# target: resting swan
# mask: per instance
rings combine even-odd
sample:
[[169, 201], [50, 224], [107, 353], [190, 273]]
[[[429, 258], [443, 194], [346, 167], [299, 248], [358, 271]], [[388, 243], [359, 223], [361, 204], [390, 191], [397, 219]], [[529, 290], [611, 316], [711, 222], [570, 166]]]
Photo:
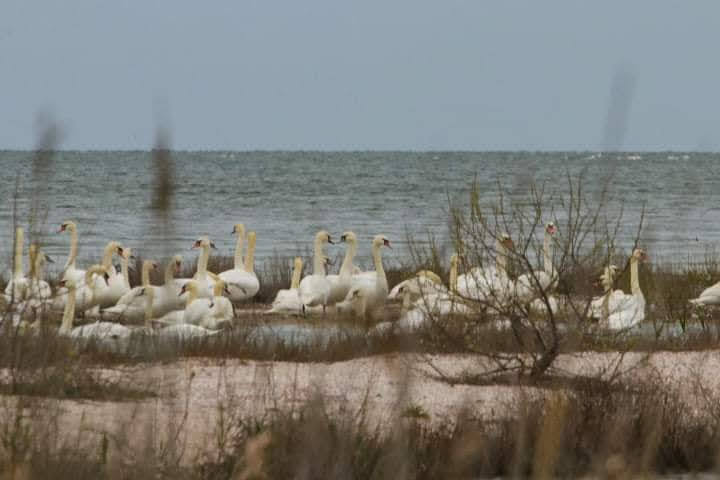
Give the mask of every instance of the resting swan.
[[[67, 287], [69, 292], [67, 301], [65, 305], [62, 321], [58, 334], [68, 336], [75, 341], [84, 342], [97, 342], [99, 346], [116, 351], [124, 351], [127, 347], [132, 332], [129, 328], [119, 324], [110, 322], [97, 322], [73, 328], [76, 298], [75, 291], [77, 286], [74, 280], [70, 279], [61, 281], [61, 286]], [[93, 274], [105, 269], [101, 266], [97, 266], [89, 269], [86, 273], [86, 284]], [[90, 290], [94, 290], [94, 283]], [[94, 268], [98, 270], [93, 272]]]
[[290, 289], [283, 289], [278, 291], [272, 304], [272, 308], [266, 312], [268, 313], [296, 313], [301, 310], [302, 307], [299, 296], [298, 289], [302, 272], [302, 267], [303, 263], [301, 257], [296, 257], [294, 260], [294, 266], [290, 285]]
[[713, 285], [703, 290], [697, 298], [689, 300], [690, 303], [696, 305], [701, 305], [705, 306], [710, 305], [716, 305], [720, 304], [720, 282], [718, 282]]
[[375, 317], [379, 308], [384, 305], [389, 291], [387, 280], [382, 262], [381, 248], [386, 247], [391, 248], [390, 242], [385, 236], [380, 234], [375, 236], [372, 242], [372, 254], [375, 270], [374, 275], [360, 275], [354, 276], [352, 280], [353, 284], [346, 299], [352, 301], [354, 297], [361, 297], [363, 306], [361, 316], [365, 318], [368, 316]]
[[152, 287], [141, 290], [140, 297], [145, 299], [145, 330], [156, 336], [160, 340], [165, 342], [184, 341], [195, 340], [207, 337], [218, 333], [218, 331], [211, 331], [199, 326], [182, 323], [173, 323], [154, 332], [151, 328], [151, 324], [154, 314], [153, 307], [156, 303], [155, 295], [158, 291]]
[[481, 302], [486, 306], [490, 306], [497, 310], [504, 305], [512, 298], [513, 284], [507, 273], [507, 259], [508, 253], [514, 246], [513, 241], [507, 233], [497, 236], [495, 249], [496, 265], [488, 268], [474, 267], [468, 273], [458, 276], [457, 294], [466, 299]]
[[101, 316], [103, 319], [116, 321], [121, 320], [134, 323], [141, 321], [145, 315], [145, 308], [146, 300], [140, 297], [145, 288], [152, 288], [150, 281], [150, 271], [158, 268], [157, 263], [151, 260], [145, 260], [143, 263], [141, 277], [141, 286], [135, 287], [123, 295], [114, 306], [106, 308], [101, 311]]
[[609, 297], [608, 308], [609, 313], [607, 325], [609, 329], [616, 330], [628, 329], [640, 323], [645, 317], [645, 311], [646, 301], [639, 284], [638, 263], [646, 261], [648, 257], [646, 253], [643, 249], [638, 248], [634, 250], [630, 260], [630, 272], [631, 294], [625, 294], [622, 290], [617, 290]]
[[231, 293], [229, 298], [233, 302], [237, 302], [249, 299], [255, 296], [258, 292], [260, 287], [258, 278], [254, 271], [254, 255], [256, 239], [255, 231], [248, 234], [248, 249], [243, 266], [242, 249], [243, 249], [244, 225], [240, 223], [234, 226], [233, 233], [238, 235], [235, 253], [234, 262], [234, 268], [223, 272], [217, 275], [228, 284], [228, 288]]
[[232, 325], [234, 318], [234, 309], [230, 300], [222, 294], [230, 295], [230, 291], [224, 280], [220, 279], [216, 283], [214, 287], [213, 297], [209, 311], [203, 316], [199, 323], [200, 326], [211, 330], [217, 330]]
[[324, 265], [325, 264], [324, 245], [328, 243], [332, 244], [331, 236], [328, 232], [323, 230], [316, 234], [314, 242], [314, 253], [313, 274], [304, 277], [300, 283], [298, 290], [302, 313], [306, 313], [307, 307], [322, 306], [325, 313], [331, 286], [329, 281], [326, 276]]

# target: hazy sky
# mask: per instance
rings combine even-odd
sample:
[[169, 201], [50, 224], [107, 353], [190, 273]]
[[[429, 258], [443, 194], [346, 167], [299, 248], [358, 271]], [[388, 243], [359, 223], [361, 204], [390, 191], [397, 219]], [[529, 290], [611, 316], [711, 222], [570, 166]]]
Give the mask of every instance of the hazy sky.
[[[50, 114], [60, 122], [65, 132], [62, 148], [95, 149], [144, 149], [152, 146], [157, 124], [170, 128], [174, 149], [593, 149], [624, 139], [626, 149], [717, 149], [720, 145], [720, 4], [717, 0], [684, 2], [659, 0], [586, 1], [432, 0], [134, 0], [1, 0], [0, 19], [0, 148], [31, 148], [35, 142], [38, 114]], [[621, 124], [620, 132], [607, 132], [607, 112]]]

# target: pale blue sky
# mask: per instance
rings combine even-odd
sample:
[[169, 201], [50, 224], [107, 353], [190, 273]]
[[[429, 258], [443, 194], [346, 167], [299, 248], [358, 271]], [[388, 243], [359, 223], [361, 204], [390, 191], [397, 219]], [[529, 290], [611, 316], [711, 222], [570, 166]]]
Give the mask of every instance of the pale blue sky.
[[0, 12], [0, 148], [31, 148], [35, 142], [37, 113], [50, 111], [66, 131], [62, 148], [95, 149], [144, 149], [152, 146], [156, 126], [162, 122], [171, 130], [174, 149], [462, 149], [597, 149], [603, 147], [612, 80], [618, 71], [627, 72], [633, 85], [623, 142], [626, 149], [717, 149], [720, 145], [720, 56], [720, 2], [651, 0], [618, 1], [400, 0], [124, 0], [3, 0]]

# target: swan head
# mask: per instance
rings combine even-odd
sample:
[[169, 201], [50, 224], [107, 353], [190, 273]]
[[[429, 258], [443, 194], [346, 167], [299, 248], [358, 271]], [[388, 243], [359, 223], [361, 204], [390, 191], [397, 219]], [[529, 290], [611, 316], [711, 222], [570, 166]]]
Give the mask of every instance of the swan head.
[[64, 221], [60, 226], [57, 232], [57, 233], [61, 233], [67, 231], [74, 232], [77, 230], [76, 225], [73, 221]]
[[549, 235], [553, 235], [557, 233], [557, 228], [554, 223], [555, 222], [548, 222], [545, 227], [545, 230]]
[[512, 239], [508, 233], [503, 233], [498, 237], [498, 241], [500, 245], [507, 249], [513, 249], [515, 245]]
[[[93, 275], [97, 275], [101, 277], [104, 281], [107, 286], [109, 279], [109, 273], [107, 268], [102, 265], [94, 265], [87, 269], [85, 276], [85, 282], [88, 286], [92, 286], [92, 279]], [[110, 266], [109, 268], [115, 268]]]
[[424, 277], [428, 279], [437, 284], [442, 285], [442, 279], [435, 273], [431, 271], [427, 270], [421, 270], [423, 271], [419, 271], [416, 275], [419, 277]]
[[233, 235], [237, 234], [243, 237], [245, 230], [244, 224], [240, 223], [238, 223], [233, 226], [233, 229], [231, 233]]
[[457, 253], [453, 253], [455, 254], [452, 254], [450, 260], [450, 265], [452, 269], [453, 265], [455, 267], [457, 267], [459, 259], [459, 257]]
[[213, 249], [217, 249], [217, 248], [213, 242], [211, 242], [208, 236], [202, 236], [196, 240], [191, 248], [191, 249], [208, 247]]
[[178, 296], [182, 296], [186, 293], [190, 293], [197, 294], [198, 287], [196, 282], [194, 281], [189, 281], [183, 285]]
[[332, 240], [331, 236], [327, 231], [323, 230], [322, 230], [317, 233], [315, 237], [315, 241], [318, 243], [324, 243], [335, 244]]
[[646, 262], [649, 258], [649, 257], [644, 249], [640, 248], [636, 248], [633, 252], [632, 257], [635, 260], [641, 262]]
[[301, 257], [295, 257], [294, 262], [294, 268], [300, 271], [302, 270], [303, 262]]
[[136, 258], [132, 253], [132, 249], [127, 247], [119, 247], [118, 249], [118, 253], [121, 257], [122, 258], [126, 260], [134, 259]]
[[181, 271], [182, 259], [182, 255], [176, 255], [171, 259], [174, 263], [175, 274], [179, 274]]
[[341, 235], [340, 240], [341, 242], [352, 243], [356, 243], [357, 239], [355, 233], [351, 231], [346, 231], [348, 232], [345, 232]]
[[385, 247], [393, 249], [392, 248], [390, 242], [385, 235], [379, 234], [374, 237], [372, 244], [375, 247]]
[[78, 287], [74, 279], [70, 278], [62, 280], [57, 284], [60, 288], [64, 287], [68, 289], [69, 290], [74, 290]]

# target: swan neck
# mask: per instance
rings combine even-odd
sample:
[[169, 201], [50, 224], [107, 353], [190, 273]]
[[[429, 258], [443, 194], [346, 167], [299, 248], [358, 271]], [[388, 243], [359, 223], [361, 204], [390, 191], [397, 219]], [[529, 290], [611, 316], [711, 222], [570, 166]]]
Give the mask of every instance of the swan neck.
[[22, 255], [24, 239], [24, 233], [22, 228], [18, 227], [16, 230], [14, 250], [14, 259], [13, 278], [19, 278], [23, 276], [23, 262]]
[[314, 249], [314, 253], [313, 274], [318, 275], [325, 276], [326, 272], [324, 266], [324, 257], [323, 246], [322, 241], [316, 239]]
[[241, 228], [237, 233], [237, 239], [235, 251], [234, 262], [234, 269], [244, 269], [244, 263], [242, 255], [243, 251], [243, 245], [245, 233], [244, 228]]
[[105, 248], [102, 260], [101, 265], [107, 269], [109, 269], [112, 263], [112, 259], [113, 253], [115, 249], [115, 245], [110, 244], [105, 247]]
[[507, 270], [507, 250], [505, 246], [498, 240], [496, 251], [496, 268], [499, 274], [500, 273], [506, 274]]
[[186, 302], [186, 309], [197, 297], [197, 292], [195, 288], [192, 288], [188, 289], [188, 296]]
[[373, 245], [372, 252], [374, 264], [377, 273], [378, 283], [379, 285], [382, 281], [387, 288], [387, 281], [385, 272], [383, 267], [381, 251], [381, 245]]
[[[130, 287], [129, 280], [128, 265], [129, 261], [126, 257], [121, 257], [121, 272], [123, 276], [123, 281], [125, 286], [129, 291]], [[148, 279], [149, 277], [149, 271], [148, 273]], [[143, 278], [144, 280], [144, 275]]]
[[410, 291], [405, 291], [403, 295], [403, 300], [401, 308], [401, 315], [403, 315], [407, 313], [410, 309], [411, 305], [411, 295]]
[[254, 236], [251, 231], [251, 235], [248, 240], [247, 254], [245, 258], [245, 270], [250, 273], [254, 273], [254, 261], [255, 247], [256, 241]]
[[[150, 286], [150, 270], [152, 265], [148, 263], [143, 265], [141, 281], [142, 287], [146, 287]], [[124, 271], [127, 268], [127, 261], [123, 265]], [[126, 270], [124, 273], [126, 279], [128, 278]]]
[[70, 267], [74, 268], [76, 262], [78, 251], [78, 233], [75, 228], [71, 228], [70, 231], [71, 240], [70, 243], [70, 249], [68, 259], [66, 263], [65, 268], [66, 269]]
[[67, 299], [64, 310], [61, 325], [59, 332], [64, 334], [69, 333], [72, 329], [73, 325], [73, 321], [75, 313], [76, 295], [76, 288], [69, 288], [67, 292]]
[[633, 258], [630, 265], [631, 275], [631, 293], [634, 295], [642, 294], [640, 287], [639, 280], [638, 267], [638, 263], [637, 259]]
[[544, 239], [543, 251], [544, 257], [544, 268], [545, 272], [552, 276], [554, 271], [552, 260], [552, 238], [550, 234], [546, 232]]
[[452, 262], [449, 274], [449, 285], [450, 289], [453, 293], [457, 291], [457, 282], [458, 274], [457, 267], [457, 262]]
[[352, 272], [353, 264], [352, 264], [356, 251], [357, 247], [356, 242], [352, 241], [348, 245], [346, 252], [340, 271], [340, 276], [350, 276]]
[[301, 261], [296, 261], [294, 267], [291, 280], [290, 289], [295, 289], [299, 288], [301, 274], [302, 272], [302, 265]]
[[205, 275], [207, 271], [207, 267], [209, 259], [210, 251], [210, 245], [203, 245], [201, 253], [198, 258], [197, 267], [197, 274], [201, 275]]
[[164, 280], [164, 281], [166, 285], [170, 285], [173, 281], [174, 279], [174, 275], [175, 263], [176, 262], [172, 261], [167, 264], [165, 271]]
[[146, 288], [144, 294], [146, 295], [145, 312], [145, 328], [151, 328], [151, 322], [153, 315], [153, 307], [152, 309], [154, 298], [154, 290], [151, 288]]

